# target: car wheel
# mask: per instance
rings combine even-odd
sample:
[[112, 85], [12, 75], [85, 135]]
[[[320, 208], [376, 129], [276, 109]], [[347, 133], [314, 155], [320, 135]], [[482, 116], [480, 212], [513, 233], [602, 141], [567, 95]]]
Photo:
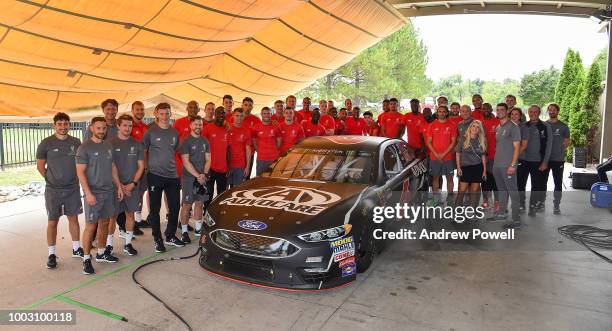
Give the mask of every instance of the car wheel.
[[376, 253], [376, 243], [372, 233], [373, 228], [373, 224], [370, 220], [364, 228], [363, 232], [362, 232], [357, 250], [357, 273], [363, 273], [369, 268], [373, 261]]

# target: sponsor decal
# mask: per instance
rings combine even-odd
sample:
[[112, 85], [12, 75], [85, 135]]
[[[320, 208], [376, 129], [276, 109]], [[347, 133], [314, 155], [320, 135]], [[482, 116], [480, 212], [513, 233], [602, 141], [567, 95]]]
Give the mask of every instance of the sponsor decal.
[[339, 262], [339, 267], [341, 268], [346, 266], [350, 264], [354, 264], [355, 262], [355, 257], [352, 257], [345, 259]]
[[348, 264], [341, 268], [342, 272], [341, 276], [344, 277], [346, 277], [351, 276], [356, 274], [356, 265], [353, 261], [353, 263]]
[[355, 255], [355, 244], [352, 236], [347, 237], [330, 242], [330, 247], [332, 250], [333, 262], [337, 262], [346, 259]]
[[284, 186], [274, 186], [270, 187], [242, 190], [234, 191], [230, 197], [220, 201], [220, 205], [247, 206], [251, 206], [263, 208], [282, 210], [307, 215], [316, 215], [325, 209], [330, 205], [340, 200], [340, 196], [333, 193], [315, 189], [302, 187]]
[[247, 230], [258, 231], [263, 230], [267, 228], [267, 224], [263, 222], [255, 220], [243, 220], [238, 222], [239, 227], [240, 227]]

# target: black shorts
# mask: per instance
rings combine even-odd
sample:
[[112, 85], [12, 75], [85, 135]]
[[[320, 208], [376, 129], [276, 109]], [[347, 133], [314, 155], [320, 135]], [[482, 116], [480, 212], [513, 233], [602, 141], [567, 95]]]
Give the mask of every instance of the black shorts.
[[482, 179], [483, 171], [483, 167], [482, 162], [481, 164], [466, 166], [461, 166], [462, 174], [459, 179], [460, 182], [469, 183], [480, 183], [484, 180]]

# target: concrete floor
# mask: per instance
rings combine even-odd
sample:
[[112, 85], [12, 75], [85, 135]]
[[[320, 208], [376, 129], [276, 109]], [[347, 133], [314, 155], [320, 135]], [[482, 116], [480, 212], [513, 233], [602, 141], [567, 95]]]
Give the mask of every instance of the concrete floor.
[[[563, 205], [564, 216], [551, 216], [549, 206], [546, 214], [537, 218], [524, 217], [526, 226], [521, 229], [517, 240], [505, 242], [441, 242], [395, 241], [375, 260], [374, 265], [353, 284], [336, 290], [317, 293], [297, 293], [265, 289], [230, 282], [209, 274], [199, 267], [196, 259], [155, 264], [138, 273], [139, 280], [161, 297], [197, 329], [208, 330], [303, 330], [374, 329], [431, 330], [612, 330], [612, 266], [558, 233], [556, 227], [567, 224], [587, 224], [603, 228], [612, 228], [612, 214], [606, 210], [590, 208], [587, 191], [566, 193]], [[0, 216], [0, 309], [30, 308], [35, 309], [77, 309], [77, 325], [60, 329], [106, 330], [111, 329], [184, 329], [177, 319], [131, 281], [131, 272], [147, 258], [155, 258], [149, 229], [134, 243], [140, 254], [136, 257], [125, 257], [120, 251], [116, 254], [121, 260], [116, 265], [94, 263], [96, 277], [81, 274], [82, 261], [70, 257], [70, 238], [65, 220], [60, 222], [57, 253], [59, 266], [54, 270], [46, 270], [45, 215], [42, 197], [31, 197], [0, 205]], [[122, 322], [58, 300], [59, 295], [126, 317], [129, 322]], [[164, 257], [188, 255], [196, 250], [193, 244], [184, 248], [171, 250]], [[487, 229], [499, 229], [501, 224], [485, 224]], [[21, 326], [10, 330], [32, 329], [41, 327]], [[115, 236], [116, 250], [124, 241]]]

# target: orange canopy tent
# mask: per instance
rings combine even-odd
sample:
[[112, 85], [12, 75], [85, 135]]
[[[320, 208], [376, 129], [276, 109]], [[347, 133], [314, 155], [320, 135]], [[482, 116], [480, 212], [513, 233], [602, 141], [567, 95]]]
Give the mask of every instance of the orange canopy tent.
[[373, 0], [334, 1], [260, 0], [221, 1], [217, 0], [114, 0], [92, 1], [57, 0], [0, 1], [0, 115], [31, 117], [50, 116], [59, 110], [73, 114], [97, 107], [102, 99], [115, 98], [124, 108], [135, 100], [146, 100], [161, 96], [180, 101], [219, 102], [224, 94], [231, 94], [236, 100], [250, 95], [260, 107], [296, 91], [347, 62], [361, 51], [400, 28], [407, 22], [399, 12], [385, 1]]

